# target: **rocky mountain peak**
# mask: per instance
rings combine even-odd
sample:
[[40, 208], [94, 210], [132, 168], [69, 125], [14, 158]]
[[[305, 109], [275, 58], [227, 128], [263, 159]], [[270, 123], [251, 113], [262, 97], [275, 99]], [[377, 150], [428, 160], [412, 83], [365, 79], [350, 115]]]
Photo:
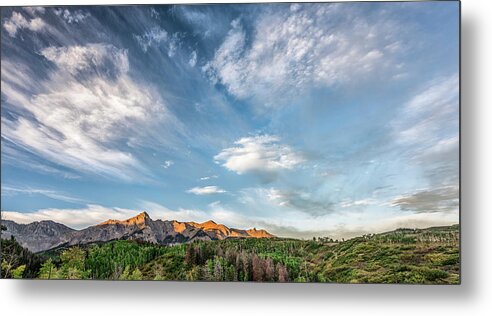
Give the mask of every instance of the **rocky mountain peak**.
[[111, 219], [99, 224], [99, 226], [104, 225], [113, 225], [118, 224], [128, 226], [139, 226], [139, 227], [143, 226], [148, 225], [148, 223], [152, 222], [152, 220], [148, 214], [148, 213], [144, 211], [135, 216], [123, 221]]
[[147, 212], [144, 211], [140, 213], [134, 217], [133, 218], [138, 221], [141, 221], [152, 220]]
[[211, 220], [202, 223], [159, 220], [153, 221], [145, 211], [135, 216], [125, 220], [118, 220], [110, 219], [98, 225], [88, 227], [81, 230], [74, 230], [61, 224], [50, 221], [36, 222], [25, 225], [9, 221], [1, 221], [7, 230], [2, 233], [1, 238], [9, 238], [13, 236], [25, 247], [35, 252], [62, 246], [82, 245], [97, 242], [104, 242], [123, 239], [128, 240], [137, 240], [166, 245], [171, 244], [192, 242], [196, 240], [208, 241], [213, 240], [220, 240], [228, 238], [267, 238], [275, 237], [264, 230], [249, 229], [245, 230], [230, 228], [222, 224], [218, 224]]

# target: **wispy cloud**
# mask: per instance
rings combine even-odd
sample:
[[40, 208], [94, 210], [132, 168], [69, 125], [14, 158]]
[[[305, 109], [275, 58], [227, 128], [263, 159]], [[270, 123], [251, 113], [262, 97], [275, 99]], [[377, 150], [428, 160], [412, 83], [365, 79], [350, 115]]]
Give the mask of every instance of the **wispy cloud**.
[[204, 181], [212, 179], [215, 179], [219, 177], [216, 175], [212, 175], [210, 176], [205, 176], [200, 178], [200, 181]]
[[287, 207], [293, 210], [306, 213], [312, 216], [320, 216], [332, 213], [334, 212], [333, 203], [316, 198], [312, 192], [307, 192], [299, 190], [280, 190], [275, 188], [271, 188], [263, 192], [269, 200], [281, 207]]
[[162, 42], [164, 42], [168, 41], [169, 36], [167, 31], [163, 29], [158, 27], [154, 27], [140, 35], [134, 35], [134, 37], [144, 52], [148, 52], [146, 51], [153, 45], [158, 45]]
[[394, 129], [398, 141], [405, 144], [422, 144], [435, 143], [437, 139], [441, 139], [444, 134], [452, 132], [450, 137], [454, 137], [457, 135], [458, 117], [457, 113], [459, 101], [458, 97], [459, 89], [458, 74], [454, 74], [448, 77], [440, 78], [428, 82], [421, 91], [414, 96], [404, 107], [398, 119], [392, 122]]
[[189, 221], [203, 222], [210, 219], [228, 226], [238, 228], [249, 228], [253, 227], [265, 229], [278, 236], [285, 236], [299, 238], [311, 238], [315, 236], [329, 236], [335, 238], [348, 238], [370, 233], [384, 232], [404, 227], [409, 228], [424, 228], [432, 226], [456, 224], [457, 220], [456, 214], [448, 212], [408, 214], [387, 216], [383, 219], [364, 219], [363, 221], [338, 224], [332, 221], [332, 216], [318, 217], [300, 217], [293, 219], [289, 217], [279, 217], [247, 216], [224, 207], [219, 203], [210, 206], [211, 210], [207, 212], [200, 210], [185, 209], [171, 210], [157, 203], [148, 201], [142, 201], [140, 210], [136, 210], [90, 204], [83, 208], [71, 209], [65, 209], [49, 208], [27, 213], [13, 212], [2, 212], [2, 219], [13, 220], [19, 223], [29, 223], [34, 221], [51, 220], [61, 223], [73, 228], [79, 229], [100, 223], [108, 219], [123, 220], [132, 217], [145, 210], [154, 219]]
[[2, 219], [8, 220], [12, 220], [18, 223], [30, 223], [35, 221], [50, 220], [63, 224], [76, 229], [82, 229], [92, 225], [96, 225], [109, 219], [124, 220], [135, 216], [144, 210], [155, 220], [159, 219], [163, 220], [198, 221], [202, 222], [210, 219], [210, 215], [203, 211], [186, 209], [171, 210], [157, 203], [146, 201], [141, 201], [140, 209], [128, 209], [116, 207], [107, 207], [95, 204], [89, 204], [84, 207], [78, 208], [52, 208], [42, 209], [32, 212], [18, 212], [2, 211]]
[[[38, 32], [44, 29], [47, 25], [43, 19], [39, 17], [37, 17], [30, 19], [25, 17], [21, 13], [14, 11], [11, 17], [6, 20], [3, 25], [8, 34], [12, 37], [16, 37], [18, 30], [27, 29], [34, 32]], [[33, 13], [36, 11], [32, 11]]]
[[397, 118], [392, 121], [393, 135], [396, 144], [395, 148], [402, 150], [403, 156], [412, 165], [420, 166], [430, 183], [437, 186], [448, 185], [456, 185], [458, 181], [459, 159], [459, 79], [457, 73], [448, 76], [436, 78], [425, 83], [403, 107]]
[[18, 167], [41, 174], [46, 175], [55, 175], [67, 179], [78, 179], [81, 177], [79, 174], [59, 168], [58, 166], [50, 165], [43, 161], [43, 162], [24, 151], [15, 147], [10, 142], [5, 139], [2, 139], [1, 149], [2, 155], [2, 164]]
[[[309, 226], [309, 224], [300, 227], [300, 225], [276, 225], [274, 221], [267, 222], [265, 226], [269, 231], [279, 236], [289, 236], [297, 238], [303, 238], [308, 239], [314, 236], [324, 236], [338, 239], [345, 238], [351, 238], [360, 236], [366, 234], [381, 233], [391, 231], [400, 228], [426, 228], [436, 226], [441, 226], [457, 224], [458, 220], [456, 214], [442, 213], [421, 213], [417, 214], [393, 215], [384, 218], [375, 220], [369, 218], [365, 219], [363, 223], [357, 222], [349, 222], [333, 225], [325, 225], [325, 228], [321, 228], [320, 225], [315, 225]], [[315, 229], [309, 229], [309, 227], [315, 227]]]
[[153, 219], [171, 220], [186, 221], [192, 221], [201, 222], [206, 221], [211, 219], [210, 214], [202, 210], [196, 209], [192, 209], [180, 208], [176, 210], [172, 210], [158, 203], [150, 201], [141, 201], [140, 206], [141, 209], [146, 210]]
[[2, 219], [12, 220], [18, 223], [30, 223], [35, 221], [50, 220], [67, 225], [68, 226], [77, 229], [85, 228], [92, 225], [95, 225], [109, 219], [123, 220], [129, 218], [138, 214], [138, 211], [118, 208], [109, 208], [98, 205], [89, 204], [86, 207], [73, 209], [65, 209], [51, 208], [43, 209], [33, 212], [22, 213], [20, 212], [2, 212]]
[[374, 17], [367, 13], [357, 15], [357, 7], [344, 4], [305, 4], [303, 5], [292, 5], [290, 9], [286, 6], [273, 9], [268, 8], [257, 13], [258, 17], [255, 21], [253, 35], [247, 33], [242, 21], [238, 18], [231, 23], [231, 29], [221, 45], [217, 50], [213, 59], [203, 69], [213, 81], [223, 84], [231, 94], [243, 99], [254, 99], [264, 106], [274, 106], [305, 90], [314, 86], [330, 87], [355, 81], [367, 79], [379, 73], [400, 71], [396, 67], [399, 52], [402, 48], [401, 40], [405, 30], [393, 20], [391, 15]]
[[55, 190], [50, 190], [33, 188], [25, 187], [19, 187], [4, 185], [2, 185], [1, 190], [2, 196], [9, 196], [21, 194], [30, 195], [42, 195], [52, 199], [75, 204], [87, 203], [87, 201], [79, 198], [73, 197], [62, 192], [59, 192]]
[[43, 7], [36, 7], [32, 6], [34, 7], [25, 7], [23, 8], [24, 10], [32, 15], [36, 15], [37, 13], [44, 14], [45, 12], [45, 8]]
[[54, 9], [54, 13], [58, 16], [59, 16], [68, 23], [70, 24], [75, 23], [79, 23], [81, 22], [90, 16], [90, 13], [79, 10], [70, 11], [69, 9], [65, 9], [57, 8], [59, 9]]
[[68, 72], [72, 75], [86, 73], [91, 74], [92, 71], [101, 68], [106, 68], [110, 71], [114, 71], [116, 75], [126, 73], [129, 69], [127, 54], [126, 50], [119, 49], [111, 45], [99, 44], [90, 44], [82, 46], [78, 45], [72, 46], [49, 46], [41, 50], [41, 55], [56, 65], [57, 69], [61, 72]]
[[[156, 26], [151, 28], [147, 30], [141, 34], [134, 34], [133, 36], [143, 51], [146, 52], [152, 47], [159, 47], [162, 45], [166, 49], [168, 57], [174, 57], [178, 48], [180, 47], [182, 34], [178, 32], [174, 33], [168, 33], [165, 29]], [[190, 64], [191, 66], [191, 59]]]
[[373, 199], [369, 198], [368, 199], [364, 199], [358, 200], [349, 201], [347, 200], [340, 203], [339, 202], [340, 207], [345, 208], [349, 208], [353, 207], [362, 206], [372, 205], [376, 203], [377, 201]]
[[284, 216], [276, 216], [272, 214], [258, 215], [245, 212], [238, 212], [229, 207], [219, 204], [212, 207], [210, 217], [217, 221], [225, 224], [229, 226], [250, 227], [260, 227], [278, 236], [284, 237], [305, 238], [311, 238], [314, 236], [328, 236], [334, 238], [349, 238], [363, 235], [369, 233], [379, 233], [394, 230], [398, 228], [425, 228], [433, 226], [449, 225], [458, 223], [457, 213], [453, 212], [427, 213], [388, 214], [382, 218], [375, 218], [369, 215], [363, 213], [357, 214], [357, 218], [344, 216], [339, 213], [336, 219], [332, 214], [314, 217], [304, 213], [294, 213], [298, 216], [293, 217], [285, 212], [281, 213]]
[[159, 20], [160, 16], [159, 12], [157, 12], [157, 10], [153, 7], [151, 7], [150, 10], [150, 16], [155, 19]]
[[197, 61], [197, 53], [198, 52], [194, 51], [190, 54], [190, 58], [188, 63], [190, 67], [194, 67], [196, 65]]
[[285, 169], [289, 170], [294, 168], [305, 161], [302, 155], [294, 151], [291, 147], [279, 143], [280, 139], [278, 137], [269, 135], [260, 135], [262, 136], [246, 137], [242, 138], [234, 143], [239, 146], [224, 149], [218, 154], [214, 158], [217, 162], [221, 162], [224, 167], [239, 174], [247, 173], [249, 172], [270, 177], [280, 171]]
[[203, 187], [194, 187], [186, 191], [189, 193], [191, 193], [197, 195], [209, 195], [214, 194], [225, 193], [226, 191], [216, 186], [207, 186]]
[[[146, 170], [132, 154], [116, 148], [115, 143], [131, 133], [134, 138], [143, 132], [135, 127], [139, 124], [151, 125], [156, 122], [170, 117], [161, 98], [150, 89], [136, 82], [128, 75], [129, 65], [126, 51], [110, 45], [100, 44], [88, 44], [83, 46], [49, 47], [42, 50], [40, 54], [54, 65], [54, 69], [46, 81], [40, 83], [41, 92], [31, 97], [7, 78], [2, 78], [2, 92], [6, 97], [7, 102], [24, 111], [28, 111], [35, 120], [30, 120], [27, 115], [12, 121], [2, 116], [2, 138], [31, 151], [54, 163], [83, 172], [131, 181], [145, 178]], [[6, 63], [5, 67], [16, 64]]]

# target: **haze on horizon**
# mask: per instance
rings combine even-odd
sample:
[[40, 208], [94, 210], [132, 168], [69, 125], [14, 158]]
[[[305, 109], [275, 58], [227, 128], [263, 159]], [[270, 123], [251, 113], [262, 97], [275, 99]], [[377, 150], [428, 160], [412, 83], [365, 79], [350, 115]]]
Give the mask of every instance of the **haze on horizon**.
[[313, 236], [348, 237], [406, 227], [424, 227], [455, 224], [459, 219], [459, 2], [432, 2], [204, 5], [193, 5], [2, 8], [1, 45], [1, 202], [3, 218], [23, 223], [40, 220], [53, 220], [74, 228], [83, 228], [110, 219], [125, 219], [145, 211], [154, 219], [204, 222], [210, 220], [237, 228], [260, 228], [278, 236], [309, 238]]

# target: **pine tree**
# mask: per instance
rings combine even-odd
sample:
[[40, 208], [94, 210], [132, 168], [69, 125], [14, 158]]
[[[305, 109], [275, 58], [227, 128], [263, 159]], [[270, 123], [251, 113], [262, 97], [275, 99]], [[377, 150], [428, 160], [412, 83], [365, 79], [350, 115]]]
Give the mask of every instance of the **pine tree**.
[[12, 270], [12, 277], [15, 279], [21, 279], [23, 276], [25, 269], [26, 269], [26, 265], [21, 265], [16, 268]]
[[119, 277], [119, 280], [128, 280], [130, 276], [130, 266], [127, 265], [124, 270]]
[[51, 258], [50, 258], [44, 262], [41, 267], [39, 273], [39, 278], [42, 279], [57, 279], [58, 277], [58, 271]]
[[142, 272], [137, 268], [135, 268], [132, 273], [128, 279], [129, 280], [143, 280]]

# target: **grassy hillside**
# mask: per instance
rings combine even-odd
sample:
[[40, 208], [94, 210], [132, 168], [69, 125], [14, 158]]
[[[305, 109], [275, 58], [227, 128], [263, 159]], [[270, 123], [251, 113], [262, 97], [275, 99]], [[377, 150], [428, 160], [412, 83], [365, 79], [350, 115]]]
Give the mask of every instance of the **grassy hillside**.
[[331, 282], [354, 283], [396, 283], [455, 284], [459, 283], [459, 229], [456, 225], [447, 227], [438, 227], [421, 230], [401, 229], [392, 232], [374, 235], [368, 235], [340, 242], [319, 240], [305, 241], [290, 239], [228, 239], [220, 241], [200, 242], [169, 247], [128, 241], [113, 241], [108, 243], [54, 250], [40, 254], [44, 261], [38, 273], [38, 277], [43, 278], [162, 280], [252, 281], [269, 282]]

